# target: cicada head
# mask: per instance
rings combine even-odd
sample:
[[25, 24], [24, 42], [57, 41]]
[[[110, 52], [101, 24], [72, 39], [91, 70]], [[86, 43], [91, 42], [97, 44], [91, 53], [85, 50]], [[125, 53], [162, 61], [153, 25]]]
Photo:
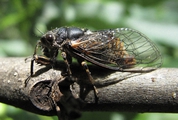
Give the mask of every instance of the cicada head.
[[54, 44], [56, 42], [56, 38], [55, 34], [51, 31], [48, 32], [42, 36], [40, 40], [43, 47], [44, 46], [48, 48], [51, 48]]

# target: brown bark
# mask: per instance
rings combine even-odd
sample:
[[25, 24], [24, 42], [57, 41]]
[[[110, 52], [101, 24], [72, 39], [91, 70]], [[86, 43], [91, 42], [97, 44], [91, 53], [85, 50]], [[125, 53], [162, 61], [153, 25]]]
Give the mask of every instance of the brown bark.
[[[89, 68], [95, 81], [95, 84], [99, 93], [97, 104], [92, 90], [80, 92], [78, 84], [75, 83], [73, 86], [72, 93], [75, 93], [77, 95], [82, 94], [81, 97], [87, 104], [81, 110], [88, 111], [111, 111], [144, 112], [178, 112], [178, 69], [174, 68], [161, 68], [152, 72], [146, 73], [131, 73], [125, 72], [125, 73], [107, 70], [93, 65], [89, 65]], [[62, 61], [58, 70], [56, 70], [42, 66], [35, 65], [35, 76], [31, 78], [25, 87], [25, 81], [30, 73], [30, 62], [25, 63], [24, 58], [0, 58], [0, 102], [15, 106], [34, 113], [46, 115], [54, 115], [56, 114], [54, 110], [45, 111], [38, 108], [33, 105], [30, 99], [30, 92], [36, 83], [40, 81], [59, 79], [60, 77], [61, 71], [65, 66]], [[87, 76], [84, 70], [74, 63], [71, 67], [74, 77], [78, 79], [78, 83], [82, 83], [86, 89], [88, 85], [86, 82]]]

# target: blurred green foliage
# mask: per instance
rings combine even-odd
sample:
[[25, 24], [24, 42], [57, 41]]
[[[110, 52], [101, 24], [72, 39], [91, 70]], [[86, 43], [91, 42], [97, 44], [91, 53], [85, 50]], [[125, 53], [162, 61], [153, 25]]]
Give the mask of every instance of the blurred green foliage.
[[[160, 49], [163, 55], [164, 60], [163, 67], [178, 67], [178, 21], [178, 2], [175, 0], [149, 0], [145, 1], [141, 0], [50, 0], [31, 0], [27, 1], [23, 0], [0, 0], [0, 57], [22, 57], [20, 56], [26, 57], [32, 55], [34, 47], [37, 41], [42, 34], [42, 33], [47, 31], [53, 28], [64, 26], [76, 26], [86, 28], [93, 30], [114, 28], [123, 27], [128, 27], [136, 29], [145, 34], [152, 40], [155, 42]], [[94, 119], [111, 120], [176, 120], [178, 116], [177, 114], [161, 114], [155, 113], [149, 114], [147, 113], [143, 114], [131, 113], [89, 112], [85, 112], [80, 120], [90, 120]], [[36, 115], [13, 107], [2, 104], [0, 104], [0, 120], [22, 120], [26, 119], [41, 120], [57, 120], [57, 117], [48, 117]]]

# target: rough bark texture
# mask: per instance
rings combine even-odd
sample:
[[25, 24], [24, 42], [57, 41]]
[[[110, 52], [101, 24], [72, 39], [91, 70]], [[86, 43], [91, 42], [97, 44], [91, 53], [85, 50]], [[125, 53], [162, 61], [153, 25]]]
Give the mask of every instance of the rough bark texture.
[[[95, 84], [99, 92], [97, 104], [92, 90], [88, 91], [80, 92], [78, 84], [74, 84], [73, 86], [72, 92], [78, 95], [82, 93], [81, 97], [87, 104], [81, 110], [88, 111], [111, 111], [144, 112], [178, 112], [178, 69], [174, 68], [161, 68], [152, 72], [148, 73], [131, 73], [125, 72], [125, 73], [107, 70], [93, 65], [89, 65], [90, 70], [95, 80]], [[56, 70], [42, 66], [35, 65], [35, 76], [29, 80], [27, 86], [25, 86], [25, 81], [30, 73], [30, 62], [25, 63], [24, 58], [0, 58], [0, 102], [8, 104], [35, 113], [46, 115], [54, 115], [56, 114], [54, 110], [45, 111], [38, 108], [33, 105], [30, 99], [30, 92], [32, 88], [37, 82], [41, 81], [58, 79], [60, 77], [61, 71], [66, 66], [62, 63], [58, 66], [62, 66], [57, 70]], [[87, 80], [87, 76], [84, 70], [74, 63], [71, 67], [74, 76], [78, 79], [79, 83], [84, 83], [84, 89], [89, 85], [86, 84]]]

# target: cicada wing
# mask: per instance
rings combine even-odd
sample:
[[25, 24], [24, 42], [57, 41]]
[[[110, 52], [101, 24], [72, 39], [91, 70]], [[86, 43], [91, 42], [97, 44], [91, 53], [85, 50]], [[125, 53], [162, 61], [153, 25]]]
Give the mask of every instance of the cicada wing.
[[160, 52], [153, 42], [146, 36], [140, 32], [139, 31], [127, 28], [117, 28], [119, 29], [115, 29], [114, 35], [115, 37], [120, 39], [123, 44], [124, 48], [123, 48], [124, 50], [129, 56], [133, 56], [134, 60], [135, 58], [136, 63], [132, 69], [132, 70], [135, 69], [142, 68], [142, 70], [156, 69], [162, 65], [162, 57]]
[[153, 70], [161, 66], [162, 62], [161, 55], [159, 51], [152, 41], [143, 34], [138, 31], [132, 29], [124, 28], [117, 28], [119, 29], [107, 30], [106, 30], [94, 32], [88, 35], [81, 37], [77, 47], [74, 48], [77, 55], [88, 61], [105, 68], [116, 70], [136, 72], [143, 71], [148, 71]]

